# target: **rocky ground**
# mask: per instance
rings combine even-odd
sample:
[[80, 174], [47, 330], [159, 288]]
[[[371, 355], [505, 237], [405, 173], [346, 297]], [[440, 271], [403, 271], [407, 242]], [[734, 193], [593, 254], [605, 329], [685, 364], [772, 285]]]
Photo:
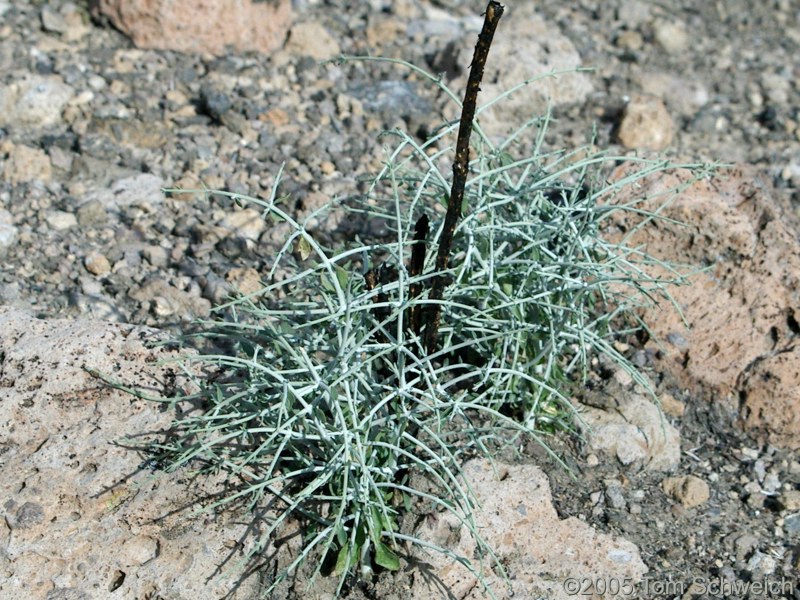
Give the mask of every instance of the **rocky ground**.
[[[363, 62], [317, 65], [341, 54], [397, 56], [443, 75], [456, 91], [462, 91], [483, 3], [473, 0], [297, 1], [290, 40], [271, 55], [239, 53], [221, 57], [134, 48], [129, 40], [79, 2], [13, 0], [0, 6], [0, 304], [32, 310], [41, 317], [90, 317], [175, 330], [208, 313], [233, 288], [252, 290], [283, 242], [282, 233], [218, 195], [162, 194], [161, 188], [219, 188], [265, 198], [283, 164], [282, 192], [288, 210], [302, 217], [333, 197], [347, 197], [363, 189], [359, 177], [376, 169], [383, 157], [379, 132], [396, 126], [422, 136], [443, 117], [455, 114], [443, 94], [394, 64]], [[791, 0], [647, 3], [631, 0], [546, 2], [509, 2], [488, 67], [487, 96], [530, 75], [588, 65], [596, 70], [550, 80], [510, 99], [509, 107], [486, 117], [492, 132], [508, 130], [552, 102], [554, 119], [545, 141], [546, 149], [583, 145], [597, 127], [596, 146], [618, 152], [659, 150], [670, 157], [749, 164], [794, 211], [800, 186], [800, 7]], [[800, 464], [797, 453], [747, 437], [712, 401], [667, 375], [652, 371], [653, 378], [685, 408], [669, 416], [682, 435], [679, 475], [693, 475], [703, 482], [698, 492], [688, 484], [671, 492], [664, 474], [627, 468], [566, 438], [551, 440], [578, 474], [577, 482], [537, 452], [527, 458], [547, 468], [559, 516], [572, 516], [636, 544], [649, 571], [639, 598], [721, 598], [688, 582], [789, 580], [780, 592], [728, 594], [732, 598], [800, 598], [796, 575], [800, 562]], [[353, 592], [351, 597], [388, 597], [389, 580]], [[681, 594], [667, 594], [658, 585], [670, 579], [687, 584]], [[331, 222], [319, 226], [331, 235]]]

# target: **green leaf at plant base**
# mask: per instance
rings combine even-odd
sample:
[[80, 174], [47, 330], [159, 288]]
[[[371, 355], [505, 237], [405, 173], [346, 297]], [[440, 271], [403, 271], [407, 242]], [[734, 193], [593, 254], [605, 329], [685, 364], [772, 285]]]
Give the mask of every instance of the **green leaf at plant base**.
[[384, 514], [378, 506], [373, 505], [371, 509], [374, 526], [370, 532], [374, 543], [378, 544], [380, 541], [381, 532], [384, 531], [392, 532], [396, 530], [396, 527], [391, 515]]
[[411, 496], [410, 495], [406, 493], [402, 493], [402, 498], [403, 506], [405, 511], [410, 513], [413, 507], [412, 506]]
[[356, 552], [348, 545], [343, 545], [339, 551], [335, 567], [333, 573], [333, 575], [338, 577], [349, 571], [351, 567], [355, 565], [357, 558], [358, 552]]
[[[338, 265], [335, 265], [335, 275], [338, 283], [341, 288], [346, 288], [349, 280], [349, 273], [342, 267]], [[336, 288], [331, 280], [329, 275], [323, 272], [320, 276], [322, 285], [325, 290], [329, 292], [335, 292]]]
[[338, 265], [335, 266], [336, 276], [339, 284], [341, 288], [346, 288], [349, 280], [349, 273], [342, 267]]
[[379, 541], [376, 545], [375, 558], [375, 563], [380, 566], [388, 570], [395, 571], [399, 570], [400, 566], [400, 561], [398, 556], [385, 544]]
[[337, 541], [341, 546], [345, 545], [347, 540], [346, 533], [344, 529], [343, 524], [339, 519], [335, 525], [335, 529]]

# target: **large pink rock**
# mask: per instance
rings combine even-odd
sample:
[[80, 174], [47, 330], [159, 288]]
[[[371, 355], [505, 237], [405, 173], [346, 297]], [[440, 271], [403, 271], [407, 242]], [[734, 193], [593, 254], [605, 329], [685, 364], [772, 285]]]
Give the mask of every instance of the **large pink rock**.
[[[662, 367], [672, 372], [681, 385], [723, 404], [726, 411], [738, 411], [743, 425], [773, 443], [795, 449], [800, 448], [800, 351], [797, 347], [800, 317], [800, 247], [797, 218], [773, 188], [751, 169], [739, 167], [722, 170], [716, 177], [692, 183], [688, 170], [657, 174], [629, 188], [614, 201], [625, 203], [641, 197], [640, 209], [656, 211], [664, 218], [634, 232], [637, 217], [631, 212], [616, 221], [620, 230], [628, 233], [628, 244], [664, 261], [707, 269], [689, 278], [689, 285], [670, 289], [675, 305], [665, 302], [644, 312], [643, 318], [661, 345], [654, 345], [663, 355]], [[651, 274], [668, 275], [664, 270], [651, 265]], [[671, 190], [681, 190], [666, 205]], [[626, 173], [623, 169], [614, 176], [621, 179]]]
[[159, 440], [176, 415], [162, 403], [140, 399], [111, 388], [84, 370], [86, 366], [159, 397], [175, 383], [182, 388], [186, 382], [173, 365], [158, 363], [177, 356], [163, 347], [149, 348], [149, 342], [158, 339], [154, 329], [86, 320], [41, 320], [19, 310], [0, 307], [0, 558], [0, 599], [38, 600], [76, 598], [87, 600], [165, 598], [228, 598], [236, 600], [259, 597], [260, 581], [245, 574], [239, 540], [248, 548], [248, 512], [195, 515], [199, 500], [222, 489], [222, 479], [195, 480], [188, 473], [152, 471], [147, 455], [129, 447], [144, 443], [143, 436]]
[[[553, 505], [548, 476], [536, 465], [516, 465], [490, 464], [486, 459], [476, 459], [464, 465], [463, 470], [467, 481], [477, 500], [477, 506], [473, 512], [474, 525], [491, 548], [508, 576], [508, 582], [504, 580], [495, 562], [487, 556], [483, 562], [483, 576], [498, 600], [545, 598], [552, 600], [568, 600], [587, 597], [579, 594], [585, 587], [573, 587], [575, 583], [593, 581], [616, 582], [613, 590], [591, 598], [629, 598], [648, 570], [641, 559], [638, 548], [627, 540], [600, 532], [576, 517], [560, 519]], [[417, 547], [414, 551], [419, 574], [414, 577], [409, 597], [418, 600], [481, 600], [491, 597], [472, 573], [461, 563], [439, 552], [430, 552]], [[449, 548], [456, 556], [466, 557], [480, 568], [479, 550], [468, 530], [450, 512], [441, 512], [427, 518], [414, 534], [429, 545]]]
[[168, 49], [184, 52], [210, 53], [216, 55], [224, 54], [226, 50], [270, 52], [280, 47], [285, 40], [291, 21], [291, 0], [269, 0], [257, 2], [252, 0], [92, 0], [94, 13], [105, 15], [140, 48]]

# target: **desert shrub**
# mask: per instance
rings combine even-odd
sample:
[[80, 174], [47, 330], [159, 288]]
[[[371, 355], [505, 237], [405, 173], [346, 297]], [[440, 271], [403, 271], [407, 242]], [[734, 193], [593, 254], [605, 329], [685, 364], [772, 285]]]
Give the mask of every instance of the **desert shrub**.
[[[610, 201], [623, 187], [672, 165], [662, 161], [604, 156], [587, 147], [546, 153], [541, 146], [549, 116], [532, 120], [499, 144], [482, 133], [478, 121], [460, 220], [453, 239], [452, 259], [446, 272], [436, 271], [435, 258], [453, 177], [448, 171], [457, 124], [445, 124], [423, 143], [402, 131], [389, 132], [384, 165], [356, 202], [337, 201], [300, 221], [283, 209], [279, 172], [268, 200], [220, 191], [214, 192], [260, 210], [267, 221], [285, 223], [289, 232], [258, 293], [234, 296], [195, 334], [226, 349], [187, 357], [184, 371], [198, 390], [170, 400], [199, 402], [203, 408], [175, 421], [172, 435], [152, 447], [168, 470], [226, 471], [234, 483], [227, 494], [205, 508], [213, 510], [238, 502], [270, 507], [273, 517], [250, 553], [259, 554], [290, 518], [304, 523], [301, 550], [272, 586], [313, 556], [317, 573], [338, 575], [340, 590], [350, 576], [367, 578], [375, 568], [397, 570], [410, 543], [447, 553], [481, 576], [474, 557], [455, 556], [448, 548], [433, 548], [401, 527], [403, 515], [414, 509], [452, 511], [474, 536], [483, 554], [492, 555], [473, 522], [474, 500], [459, 467], [467, 455], [495, 456], [501, 447], [527, 435], [546, 446], [546, 432], [570, 427], [575, 415], [564, 385], [585, 379], [593, 356], [605, 355], [645, 383], [612, 342], [635, 327], [638, 306], [668, 297], [668, 286], [681, 281], [681, 271], [668, 266], [666, 279], [647, 275], [651, 259], [638, 249], [604, 239], [603, 226], [615, 211], [640, 211], [635, 201], [622, 205]], [[349, 239], [327, 248], [309, 228], [331, 210], [346, 210], [359, 217], [383, 219], [389, 235], [371, 240]], [[441, 307], [441, 327], [435, 348], [424, 344], [425, 318], [434, 303]], [[638, 162], [639, 170], [621, 180], [608, 182], [608, 167], [622, 161]], [[433, 278], [448, 278], [441, 299], [429, 297]], [[406, 65], [456, 98], [438, 78]], [[217, 371], [213, 378], [198, 377], [197, 363]], [[704, 167], [689, 164], [703, 177]]]

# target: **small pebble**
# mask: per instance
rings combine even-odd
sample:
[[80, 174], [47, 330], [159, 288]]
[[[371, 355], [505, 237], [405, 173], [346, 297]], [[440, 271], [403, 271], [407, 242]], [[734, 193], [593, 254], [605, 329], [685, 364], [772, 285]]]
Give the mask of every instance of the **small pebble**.
[[256, 269], [250, 268], [232, 268], [226, 275], [225, 279], [233, 288], [243, 294], [251, 294], [259, 291], [264, 287], [260, 275]]
[[768, 494], [772, 494], [781, 488], [781, 482], [778, 476], [774, 471], [770, 471], [765, 477], [762, 484], [764, 491]]
[[[2, 173], [3, 179], [12, 185], [36, 181], [47, 182], [52, 179], [52, 165], [49, 157], [43, 150], [23, 145], [15, 145], [10, 151]], [[0, 152], [0, 158], [2, 158], [2, 152]]]
[[753, 466], [754, 473], [756, 476], [759, 482], [763, 482], [766, 475], [766, 465], [764, 459], [758, 458], [755, 462]]
[[800, 490], [790, 490], [782, 493], [779, 498], [780, 503], [784, 510], [792, 511], [796, 511], [800, 510]]
[[229, 235], [255, 241], [257, 241], [259, 237], [266, 227], [265, 222], [260, 212], [251, 208], [240, 210], [227, 214], [219, 224], [223, 231]]
[[710, 491], [707, 483], [701, 479], [695, 476], [689, 475], [690, 476], [668, 477], [662, 481], [662, 487], [666, 493], [679, 502], [685, 508], [691, 508], [696, 507], [708, 501], [710, 497]]
[[771, 575], [775, 571], [777, 564], [774, 558], [759, 551], [755, 551], [747, 563], [747, 570], [751, 573], [756, 574], [761, 577]]
[[609, 506], [615, 509], [624, 509], [627, 504], [622, 491], [622, 487], [619, 481], [613, 479], [604, 481], [604, 483], [606, 490], [606, 496]]
[[618, 132], [618, 139], [626, 148], [659, 151], [668, 147], [672, 142], [675, 127], [674, 123], [662, 101], [658, 98], [642, 95], [638, 95], [631, 98], [625, 108]]
[[743, 561], [750, 556], [753, 551], [758, 545], [760, 542], [759, 538], [754, 535], [746, 533], [735, 538], [733, 544], [737, 561]]
[[795, 513], [785, 517], [783, 523], [783, 528], [787, 535], [796, 535], [800, 534], [800, 513]]
[[62, 211], [51, 211], [46, 214], [45, 219], [48, 225], [53, 229], [57, 231], [65, 231], [74, 227], [77, 226], [77, 219], [74, 213]]
[[230, 98], [223, 92], [207, 86], [202, 86], [200, 93], [200, 103], [203, 111], [216, 121], [221, 121], [222, 117], [229, 111], [232, 105]]
[[8, 249], [17, 241], [18, 233], [18, 228], [12, 224], [12, 216], [10, 212], [5, 210], [0, 210], [0, 252]]
[[95, 251], [91, 251], [84, 259], [84, 265], [88, 271], [94, 275], [100, 276], [107, 274], [111, 271], [111, 266], [109, 261], [102, 253]]
[[644, 45], [644, 40], [641, 34], [637, 31], [631, 31], [627, 30], [620, 33], [615, 40], [615, 45], [623, 49], [633, 51], [640, 50]]
[[145, 260], [153, 266], [157, 268], [165, 268], [169, 262], [169, 250], [160, 246], [148, 246], [142, 250], [142, 255]]
[[669, 54], [678, 54], [685, 50], [689, 45], [689, 36], [685, 24], [679, 21], [671, 21], [659, 19], [654, 22], [653, 30], [655, 41]]
[[682, 417], [685, 411], [685, 403], [675, 399], [673, 395], [669, 393], [664, 393], [659, 396], [660, 405], [665, 414], [677, 418]]
[[751, 460], [756, 460], [760, 456], [760, 452], [756, 449], [745, 447], [741, 447], [740, 451], [743, 456], [744, 457]]

